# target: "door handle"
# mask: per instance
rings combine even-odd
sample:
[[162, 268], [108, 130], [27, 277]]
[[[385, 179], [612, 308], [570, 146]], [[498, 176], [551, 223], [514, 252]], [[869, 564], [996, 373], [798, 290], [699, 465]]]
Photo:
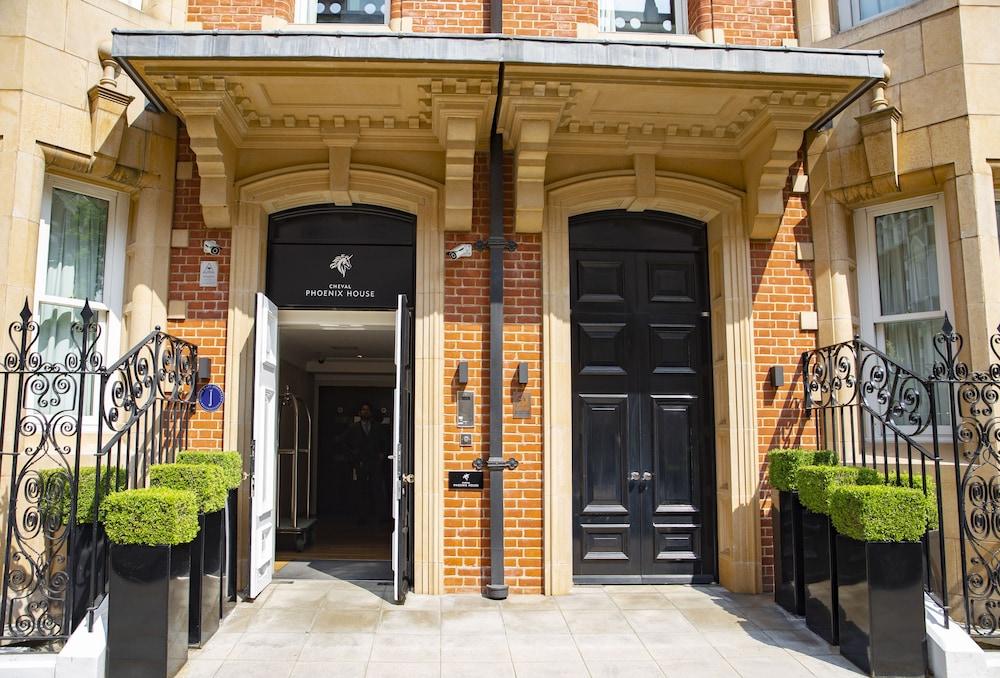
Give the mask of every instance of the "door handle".
[[414, 474], [410, 473], [411, 474], [402, 474], [401, 479], [402, 483], [408, 484], [412, 484], [415, 482], [415, 478]]
[[640, 475], [638, 471], [631, 471], [627, 476], [627, 480], [632, 481], [639, 481], [640, 479]]
[[641, 480], [645, 482], [648, 481], [652, 480], [653, 476], [654, 475], [650, 472], [646, 471], [642, 473]]

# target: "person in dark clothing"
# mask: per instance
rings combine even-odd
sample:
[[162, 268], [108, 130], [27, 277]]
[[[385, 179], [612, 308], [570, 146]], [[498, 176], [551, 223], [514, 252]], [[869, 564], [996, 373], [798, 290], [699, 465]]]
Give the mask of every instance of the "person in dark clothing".
[[363, 403], [359, 409], [358, 420], [351, 425], [345, 434], [345, 443], [353, 471], [353, 485], [355, 489], [355, 505], [361, 510], [361, 523], [365, 524], [371, 520], [381, 521], [385, 519], [388, 513], [387, 479], [385, 472], [388, 446], [384, 433], [384, 427], [373, 419], [373, 409], [369, 403]]

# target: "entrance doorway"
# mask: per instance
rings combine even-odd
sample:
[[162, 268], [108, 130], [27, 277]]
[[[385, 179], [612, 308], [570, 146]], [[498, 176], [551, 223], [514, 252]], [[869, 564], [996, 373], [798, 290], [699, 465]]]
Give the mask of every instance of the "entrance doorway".
[[392, 425], [393, 414], [395, 313], [383, 311], [283, 311], [279, 311], [279, 359], [278, 380], [280, 393], [299, 397], [311, 416], [311, 449], [300, 453], [296, 498], [308, 497], [297, 505], [299, 524], [307, 524], [305, 535], [288, 530], [292, 510], [292, 468], [290, 450], [294, 437], [293, 409], [281, 407], [279, 425], [278, 524], [276, 566], [293, 574], [301, 569], [288, 563], [323, 561], [365, 561], [379, 564], [370, 568], [372, 573], [387, 571], [391, 553], [392, 514], [390, 502]]
[[571, 311], [573, 376], [574, 579], [579, 583], [704, 583], [716, 580], [711, 358], [705, 224], [674, 215], [612, 211], [581, 216], [570, 220]]
[[410, 214], [369, 206], [316, 205], [271, 215], [269, 224], [266, 292], [257, 295], [254, 357], [255, 361], [250, 522], [250, 597], [256, 597], [278, 570], [282, 577], [306, 578], [379, 579], [391, 582], [394, 602], [402, 603], [412, 581], [413, 387], [413, 310], [415, 218]]

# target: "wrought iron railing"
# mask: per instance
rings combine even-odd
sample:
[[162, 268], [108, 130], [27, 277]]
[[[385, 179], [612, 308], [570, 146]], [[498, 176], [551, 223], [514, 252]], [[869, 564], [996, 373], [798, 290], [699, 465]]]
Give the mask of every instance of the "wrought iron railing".
[[960, 554], [963, 612], [966, 629], [974, 637], [993, 640], [1000, 639], [1000, 409], [1000, 329], [988, 339], [989, 355], [980, 370], [970, 366], [964, 339], [946, 319], [942, 331], [934, 337], [934, 347], [937, 357], [931, 379], [945, 391], [950, 406], [947, 437], [953, 445]]
[[[35, 645], [64, 641], [85, 616], [93, 629], [93, 614], [106, 592], [106, 540], [99, 521], [101, 496], [106, 492], [145, 485], [149, 464], [173, 460], [175, 452], [185, 446], [196, 386], [197, 348], [157, 329], [108, 367], [98, 349], [102, 329], [87, 303], [69, 329], [70, 348], [57, 357], [38, 346], [43, 331], [26, 301], [19, 320], [8, 326], [12, 349], [4, 355], [0, 376], [0, 477], [6, 480], [7, 489], [0, 594], [0, 646]], [[92, 506], [78, 506], [82, 475], [93, 473]]]
[[[925, 540], [925, 589], [946, 614], [960, 619], [971, 636], [1000, 639], [1000, 409], [1000, 330], [989, 339], [991, 357], [982, 369], [973, 369], [963, 357], [965, 342], [946, 317], [939, 332], [932, 338], [935, 360], [928, 376], [920, 376], [896, 362], [875, 347], [857, 338], [802, 354], [804, 405], [808, 416], [814, 418], [818, 443], [837, 452], [843, 463], [881, 469], [887, 481], [911, 485], [934, 495], [938, 515]], [[950, 563], [962, 573], [960, 582], [950, 582], [947, 540], [957, 540], [958, 548]], [[943, 472], [953, 473], [954, 487], [945, 489]]]
[[940, 414], [934, 384], [910, 371], [870, 344], [856, 339], [807, 352], [802, 355], [803, 382], [805, 390], [804, 407], [815, 422], [817, 439], [822, 447], [835, 451], [843, 464], [880, 469], [887, 483], [911, 485], [932, 495], [937, 507], [937, 519], [925, 541], [925, 589], [944, 610], [948, 611], [947, 571], [940, 456], [937, 424]]

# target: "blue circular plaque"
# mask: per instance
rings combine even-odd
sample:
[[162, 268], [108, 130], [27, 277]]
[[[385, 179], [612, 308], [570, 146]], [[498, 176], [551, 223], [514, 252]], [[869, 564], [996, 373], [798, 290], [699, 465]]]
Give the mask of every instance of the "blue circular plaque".
[[205, 412], [213, 412], [218, 410], [222, 405], [224, 401], [224, 392], [220, 387], [214, 384], [208, 384], [201, 388], [198, 395], [198, 404]]

